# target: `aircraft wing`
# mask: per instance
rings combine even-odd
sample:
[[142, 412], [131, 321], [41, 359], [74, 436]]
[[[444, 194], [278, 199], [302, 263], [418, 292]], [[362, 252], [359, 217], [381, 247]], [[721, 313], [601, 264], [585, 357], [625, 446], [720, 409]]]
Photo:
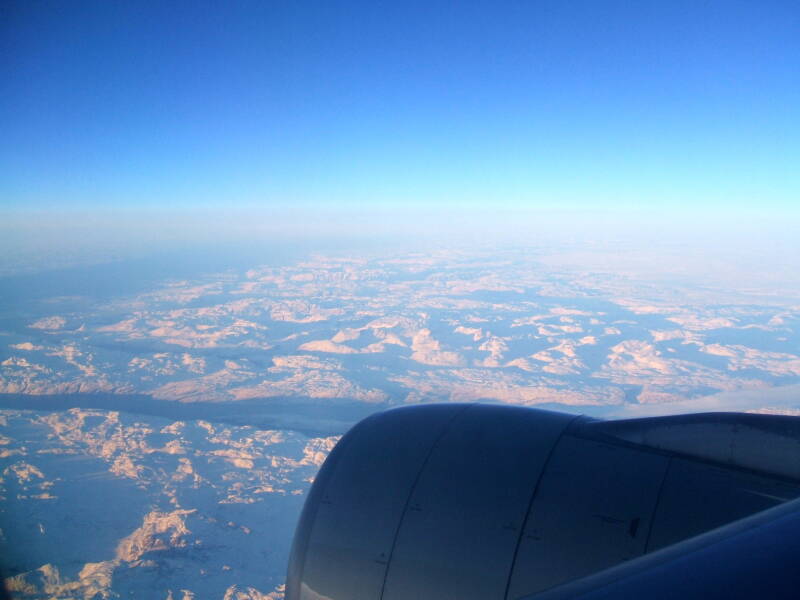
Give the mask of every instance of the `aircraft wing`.
[[[746, 598], [771, 583], [770, 598], [800, 598], [800, 557], [800, 488], [800, 418], [736, 413], [713, 413], [615, 421], [605, 421], [522, 407], [482, 404], [433, 404], [398, 408], [366, 418], [341, 439], [321, 469], [309, 493], [295, 536], [287, 577], [286, 600], [531, 600], [565, 598]], [[791, 590], [792, 595], [778, 596], [782, 589]]]

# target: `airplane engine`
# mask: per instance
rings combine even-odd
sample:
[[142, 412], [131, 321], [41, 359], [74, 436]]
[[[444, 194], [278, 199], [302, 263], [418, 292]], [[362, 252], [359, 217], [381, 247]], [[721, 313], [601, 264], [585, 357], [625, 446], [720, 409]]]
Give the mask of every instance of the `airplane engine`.
[[715, 413], [610, 421], [529, 408], [487, 404], [433, 404], [402, 407], [368, 417], [343, 436], [322, 467], [308, 495], [296, 532], [287, 577], [286, 600], [514, 600], [536, 594], [674, 545], [800, 496], [800, 419], [770, 415]]

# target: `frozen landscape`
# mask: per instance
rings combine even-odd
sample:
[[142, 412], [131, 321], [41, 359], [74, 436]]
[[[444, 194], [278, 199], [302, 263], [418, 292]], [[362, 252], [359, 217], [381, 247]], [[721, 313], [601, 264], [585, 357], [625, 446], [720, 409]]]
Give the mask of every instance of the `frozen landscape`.
[[8, 588], [19, 598], [280, 598], [291, 536], [307, 488], [330, 448], [351, 423], [373, 411], [408, 403], [466, 401], [513, 403], [612, 418], [704, 410], [743, 410], [800, 414], [800, 294], [788, 278], [782, 287], [755, 277], [738, 286], [735, 272], [673, 270], [677, 262], [655, 271], [651, 263], [596, 249], [589, 257], [568, 246], [524, 248], [465, 248], [410, 252], [317, 253], [279, 265], [230, 268], [180, 279], [165, 278], [134, 293], [44, 294], [20, 301], [24, 286], [6, 287], [0, 335], [0, 484], [3, 569]]
[[[193, 279], [167, 280], [142, 293], [104, 297], [53, 296], [17, 301], [2, 314], [0, 391], [14, 407], [34, 408], [39, 401], [52, 408], [63, 395], [92, 394], [86, 401], [100, 408], [107, 397], [118, 408], [136, 409], [138, 395], [143, 409], [168, 411], [176, 403], [191, 404], [190, 410], [229, 417], [283, 407], [291, 420], [291, 405], [375, 409], [399, 403], [426, 401], [491, 401], [578, 408], [596, 414], [625, 414], [654, 404], [709, 401], [708, 396], [766, 390], [800, 382], [799, 339], [800, 303], [790, 278], [781, 288], [772, 283], [719, 281], [717, 272], [700, 273], [702, 284], [647, 264], [595, 266], [587, 258], [540, 248], [505, 250], [444, 250], [383, 256], [319, 255], [287, 265], [207, 273]], [[568, 261], [585, 260], [581, 269]], [[305, 420], [299, 428], [314, 427]]]
[[800, 416], [800, 88], [797, 2], [361, 2], [74, 2], [9, 0], [1, 5], [3, 74], [0, 114], [0, 578], [15, 599], [281, 600], [290, 544], [307, 491], [329, 451], [350, 426], [374, 412], [416, 403], [482, 402], [520, 405], [608, 419], [735, 410]]

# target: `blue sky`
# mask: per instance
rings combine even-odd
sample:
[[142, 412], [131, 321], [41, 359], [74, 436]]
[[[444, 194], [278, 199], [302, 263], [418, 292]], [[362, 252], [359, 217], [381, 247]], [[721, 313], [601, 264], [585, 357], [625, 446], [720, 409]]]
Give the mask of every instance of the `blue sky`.
[[210, 207], [351, 206], [492, 207], [736, 207], [786, 210], [800, 204], [800, 7], [794, 1], [692, 1], [358, 2], [43, 2], [13, 1], [3, 3], [0, 42], [3, 77], [0, 101], [0, 206], [9, 209], [137, 209]]

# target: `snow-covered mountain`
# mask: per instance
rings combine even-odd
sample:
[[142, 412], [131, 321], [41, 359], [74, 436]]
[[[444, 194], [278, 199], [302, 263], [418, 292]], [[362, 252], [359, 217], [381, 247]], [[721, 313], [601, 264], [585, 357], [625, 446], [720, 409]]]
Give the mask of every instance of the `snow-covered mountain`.
[[308, 485], [336, 439], [353, 421], [373, 411], [402, 403], [441, 401], [488, 401], [540, 406], [605, 416], [730, 409], [797, 414], [800, 383], [800, 291], [781, 281], [716, 277], [707, 270], [691, 276], [685, 260], [657, 273], [646, 256], [583, 254], [576, 258], [565, 250], [492, 248], [370, 255], [324, 255], [282, 266], [263, 266], [163, 281], [138, 293], [75, 296], [57, 291], [4, 305], [0, 293], [0, 516], [2, 568], [9, 588], [20, 598], [279, 598], [292, 534]]
[[444, 252], [373, 257], [323, 256], [286, 266], [217, 273], [190, 280], [171, 281], [145, 293], [96, 300], [58, 296], [26, 304], [25, 314], [7, 320], [0, 342], [0, 394], [55, 395], [81, 393], [149, 396], [156, 400], [197, 403], [246, 401], [387, 404], [425, 400], [484, 400], [534, 405], [544, 403], [597, 408], [701, 398], [715, 393], [765, 389], [800, 382], [800, 293], [745, 285], [739, 287], [656, 280], [643, 273], [604, 273], [553, 266], [544, 257], [533, 258], [522, 252]]
[[306, 488], [337, 438], [308, 438], [298, 433], [219, 425], [203, 421], [183, 422], [107, 411], [74, 409], [61, 412], [2, 411], [1, 493], [0, 514], [3, 565], [9, 589], [19, 598], [208, 598], [255, 599], [280, 597], [288, 549]]

